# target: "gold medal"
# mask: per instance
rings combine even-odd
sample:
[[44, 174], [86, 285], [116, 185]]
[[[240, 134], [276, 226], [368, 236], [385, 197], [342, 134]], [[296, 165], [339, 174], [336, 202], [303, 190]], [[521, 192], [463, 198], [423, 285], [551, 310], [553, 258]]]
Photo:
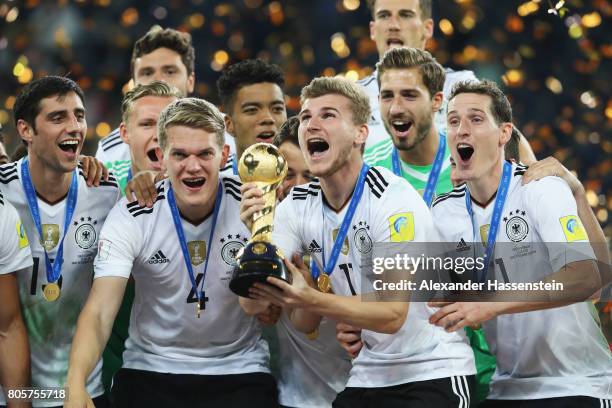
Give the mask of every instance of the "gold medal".
[[307, 334], [306, 335], [308, 339], [312, 341], [316, 340], [319, 336], [319, 330], [318, 328], [313, 331]]
[[329, 275], [323, 272], [321, 272], [317, 279], [317, 284], [320, 291], [324, 293], [329, 293], [331, 290], [331, 281]]
[[61, 292], [59, 285], [56, 283], [50, 283], [46, 284], [43, 290], [43, 296], [47, 302], [53, 302], [57, 300], [60, 296], [60, 292]]

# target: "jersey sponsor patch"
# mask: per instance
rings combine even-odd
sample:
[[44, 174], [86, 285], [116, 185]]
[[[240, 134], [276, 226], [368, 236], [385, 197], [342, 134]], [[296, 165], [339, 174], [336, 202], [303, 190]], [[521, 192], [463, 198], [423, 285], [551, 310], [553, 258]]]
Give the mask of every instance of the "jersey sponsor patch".
[[187, 245], [191, 263], [193, 266], [197, 266], [203, 263], [206, 259], [206, 241], [197, 240], [195, 241], [188, 241]]
[[60, 230], [58, 224], [42, 224], [42, 231], [41, 244], [48, 253], [50, 251], [58, 244], [60, 236]]
[[16, 229], [18, 237], [18, 241], [19, 249], [23, 249], [29, 245], [29, 243], [24, 225], [21, 221], [17, 221], [16, 225]]
[[415, 231], [414, 226], [414, 216], [412, 212], [402, 212], [404, 213], [395, 214], [388, 218], [391, 235], [391, 242], [403, 242], [410, 241], [414, 240]]
[[579, 218], [573, 215], [568, 216], [562, 217], [561, 216], [560, 221], [563, 231], [568, 242], [580, 241], [588, 239], [586, 232]]
[[100, 239], [98, 242], [98, 247], [97, 256], [99, 260], [104, 261], [108, 260], [109, 259], [112, 247], [112, 242], [108, 240], [104, 239]]

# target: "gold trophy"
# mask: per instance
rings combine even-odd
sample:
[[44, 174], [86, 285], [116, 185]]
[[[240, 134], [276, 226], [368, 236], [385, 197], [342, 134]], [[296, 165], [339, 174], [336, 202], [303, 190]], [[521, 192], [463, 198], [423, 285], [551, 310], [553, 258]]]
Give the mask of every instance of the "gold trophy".
[[257, 143], [245, 150], [240, 159], [238, 166], [238, 172], [243, 183], [255, 183], [264, 193], [265, 207], [253, 215], [253, 224], [251, 230], [251, 239], [237, 259], [237, 265], [234, 269], [233, 274], [229, 287], [235, 293], [244, 297], [248, 297], [248, 289], [256, 282], [266, 282], [267, 276], [273, 276], [291, 283], [291, 275], [284, 264], [281, 252], [272, 242], [273, 221], [276, 202], [276, 190], [286, 176], [288, 168], [286, 161], [274, 145], [266, 143]]

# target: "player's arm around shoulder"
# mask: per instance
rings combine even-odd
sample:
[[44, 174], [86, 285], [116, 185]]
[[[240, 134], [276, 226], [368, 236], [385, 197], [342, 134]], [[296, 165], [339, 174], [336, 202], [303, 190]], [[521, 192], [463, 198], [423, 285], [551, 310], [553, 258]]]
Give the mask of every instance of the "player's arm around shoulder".
[[69, 399], [66, 403], [65, 407], [93, 407], [91, 399], [86, 390], [86, 381], [97, 363], [108, 340], [117, 313], [120, 307], [133, 264], [143, 240], [140, 227], [126, 207], [127, 201], [123, 198], [113, 208], [107, 218], [100, 234], [97, 257], [94, 262], [95, 271], [93, 284], [84, 307], [79, 316], [71, 350], [68, 374], [66, 383], [70, 390]]
[[535, 209], [535, 219], [539, 234], [544, 242], [549, 248], [550, 259], [556, 280], [565, 284], [564, 293], [571, 293], [574, 299], [586, 300], [601, 288], [602, 284], [592, 248], [589, 244], [589, 238], [586, 230], [579, 216], [576, 202], [568, 184], [561, 177], [549, 176], [523, 186], [526, 190], [525, 198], [527, 207]]

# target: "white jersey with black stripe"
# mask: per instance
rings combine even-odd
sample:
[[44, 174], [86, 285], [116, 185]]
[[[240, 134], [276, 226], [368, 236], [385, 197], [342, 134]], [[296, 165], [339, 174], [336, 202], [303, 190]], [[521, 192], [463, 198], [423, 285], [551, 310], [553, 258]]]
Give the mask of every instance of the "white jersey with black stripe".
[[124, 198], [113, 208], [101, 232], [101, 248], [95, 262], [95, 280], [107, 276], [134, 277], [136, 291], [130, 319], [129, 336], [123, 356], [123, 367], [163, 373], [213, 375], [222, 375], [255, 372], [269, 372], [267, 343], [262, 339], [260, 326], [255, 318], [244, 313], [239, 304], [239, 297], [228, 289], [236, 255], [249, 239], [249, 232], [240, 220], [239, 213], [241, 183], [236, 177], [221, 176], [222, 198], [212, 242], [209, 243], [212, 215], [197, 226], [181, 219], [196, 282], [201, 283], [206, 263], [207, 251], [210, 247], [210, 259], [203, 286], [207, 300], [200, 318], [196, 317], [196, 298], [187, 270], [166, 196], [170, 184], [167, 179], [157, 184], [157, 200], [152, 208], [140, 207], [137, 202], [130, 203]]
[[[612, 357], [606, 340], [602, 333], [592, 302], [588, 301], [553, 309], [500, 316], [483, 325], [488, 344], [497, 361], [497, 367], [491, 381], [488, 399], [536, 399], [583, 395], [598, 398], [612, 398]], [[561, 178], [549, 177], [523, 185], [522, 176], [527, 167], [515, 164], [498, 232], [494, 255], [488, 276], [502, 282], [531, 282], [539, 280], [559, 270], [569, 263], [594, 257], [578, 215], [576, 203], [567, 184]], [[494, 200], [484, 208], [472, 204], [476, 228], [472, 224], [466, 208], [466, 186], [462, 185], [436, 199], [433, 204], [432, 211], [438, 231], [444, 242], [457, 243], [457, 250], [465, 253], [469, 248], [483, 254], [482, 243], [486, 242], [494, 206]]]
[[[366, 143], [366, 149], [390, 137], [383, 124], [380, 113], [379, 100], [379, 88], [377, 80], [377, 74], [376, 70], [373, 74], [358, 81], [357, 82], [364, 87], [369, 97], [372, 114], [369, 124], [369, 134]], [[448, 97], [453, 86], [459, 81], [472, 80], [476, 80], [474, 73], [468, 70], [464, 70], [456, 71], [449, 68], [445, 68], [446, 75], [443, 90], [444, 96], [444, 100], [440, 110], [435, 114], [435, 123], [438, 131], [445, 134], [446, 132], [446, 113], [448, 101]]]
[[[472, 352], [463, 333], [447, 333], [442, 329], [429, 323], [428, 319], [434, 311], [424, 303], [412, 302], [404, 325], [397, 333], [392, 335], [363, 330], [362, 339], [364, 346], [354, 361], [346, 386], [372, 388], [390, 386], [432, 379], [475, 374], [475, 367]], [[371, 253], [373, 244], [387, 242], [438, 242], [437, 236], [429, 210], [414, 188], [406, 181], [383, 168], [371, 167], [367, 174], [363, 194], [357, 206], [346, 238], [331, 277], [333, 290], [337, 295], [350, 296], [360, 295], [363, 288], [371, 287], [361, 271], [362, 256]], [[324, 204], [320, 182], [314, 181], [306, 186], [294, 187], [289, 197], [279, 204], [275, 218], [274, 242], [279, 245], [286, 255], [309, 252], [320, 261], [322, 253], [329, 255], [338, 229], [349, 206], [337, 213]], [[321, 247], [324, 251], [317, 251], [316, 247]]]
[[[119, 128], [118, 127], [98, 142], [98, 146], [95, 157], [103, 163], [106, 163], [120, 161], [127, 161], [131, 160], [129, 145], [123, 142], [120, 136]], [[235, 142], [234, 137], [225, 132], [225, 141], [230, 147], [230, 152], [235, 152]]]
[[[0, 188], [5, 200], [10, 202], [18, 212], [26, 231], [33, 258], [33, 267], [18, 275], [18, 279], [24, 319], [28, 333], [31, 355], [32, 386], [38, 388], [61, 387], [65, 385], [70, 349], [78, 317], [90, 291], [93, 275], [93, 262], [97, 252], [99, 234], [107, 215], [119, 197], [119, 188], [113, 175], [109, 181], [102, 181], [99, 187], [88, 187], [79, 164], [77, 204], [68, 231], [64, 231], [64, 222], [66, 199], [51, 205], [37, 197], [43, 233], [41, 238], [32, 218], [21, 180], [21, 160], [0, 167]], [[47, 283], [44, 249], [46, 248], [50, 258], [54, 259], [58, 251], [59, 241], [64, 234], [63, 261], [59, 283], [61, 288], [60, 297], [52, 303], [43, 298], [42, 292]], [[87, 381], [87, 392], [94, 397], [103, 393], [100, 361]], [[57, 403], [34, 401], [34, 406], [53, 406]], [[2, 404], [2, 392], [0, 392], [0, 404]]]

